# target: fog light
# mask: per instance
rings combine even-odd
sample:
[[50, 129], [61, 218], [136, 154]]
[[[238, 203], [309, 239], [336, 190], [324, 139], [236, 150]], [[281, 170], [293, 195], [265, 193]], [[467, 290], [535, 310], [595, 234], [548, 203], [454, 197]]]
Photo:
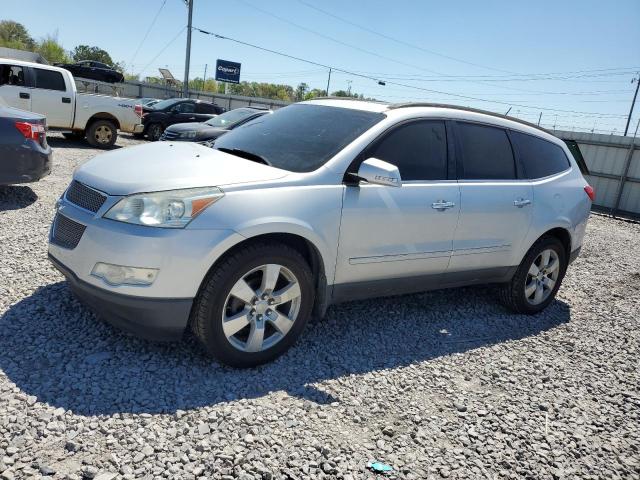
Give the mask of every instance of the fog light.
[[93, 269], [90, 275], [103, 279], [107, 284], [115, 286], [126, 284], [127, 285], [151, 285], [155, 280], [159, 271], [158, 269], [123, 266], [98, 262]]

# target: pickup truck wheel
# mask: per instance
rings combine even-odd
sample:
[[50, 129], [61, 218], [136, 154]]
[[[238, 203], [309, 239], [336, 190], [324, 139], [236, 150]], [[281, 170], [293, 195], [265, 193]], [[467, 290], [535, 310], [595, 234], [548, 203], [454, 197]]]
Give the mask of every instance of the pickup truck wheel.
[[314, 292], [311, 268], [299, 252], [283, 244], [255, 244], [240, 249], [217, 265], [204, 282], [193, 308], [191, 323], [192, 329], [209, 354], [228, 365], [243, 368], [256, 366], [275, 359], [289, 349], [299, 337], [311, 315], [314, 299]]
[[157, 123], [153, 123], [148, 126], [147, 131], [147, 135], [150, 141], [158, 141], [160, 138], [164, 130], [161, 124]]
[[534, 314], [543, 310], [553, 301], [565, 274], [567, 266], [567, 256], [563, 245], [556, 237], [546, 236], [538, 240], [528, 251], [510, 282], [501, 286], [500, 295], [504, 304], [516, 313], [527, 314]]
[[98, 148], [109, 148], [113, 146], [117, 139], [117, 129], [114, 123], [108, 120], [95, 120], [88, 129], [86, 137], [89, 144]]

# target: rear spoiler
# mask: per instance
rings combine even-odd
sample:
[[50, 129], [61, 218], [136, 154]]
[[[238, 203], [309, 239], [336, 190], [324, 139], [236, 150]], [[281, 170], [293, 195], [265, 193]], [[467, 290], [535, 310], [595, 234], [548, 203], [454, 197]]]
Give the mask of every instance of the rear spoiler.
[[571, 152], [575, 160], [578, 165], [580, 170], [583, 175], [590, 175], [590, 172], [585, 161], [578, 144], [575, 140], [563, 140]]

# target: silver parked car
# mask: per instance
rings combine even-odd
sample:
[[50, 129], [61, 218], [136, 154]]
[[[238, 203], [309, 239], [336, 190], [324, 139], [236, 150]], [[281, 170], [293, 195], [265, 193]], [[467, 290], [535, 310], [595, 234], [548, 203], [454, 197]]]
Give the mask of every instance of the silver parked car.
[[251, 366], [272, 360], [287, 350], [299, 336], [311, 315], [322, 316], [330, 304], [347, 300], [482, 283], [500, 283], [503, 300], [512, 310], [529, 315], [541, 311], [553, 300], [569, 264], [580, 252], [593, 193], [564, 142], [533, 125], [491, 113], [442, 105], [390, 104], [331, 99], [298, 103], [259, 118], [220, 137], [212, 149], [194, 143], [162, 142], [105, 153], [79, 167], [59, 204], [51, 230], [49, 255], [78, 297], [108, 321], [128, 331], [153, 339], [177, 339], [189, 325], [209, 353], [231, 366]]

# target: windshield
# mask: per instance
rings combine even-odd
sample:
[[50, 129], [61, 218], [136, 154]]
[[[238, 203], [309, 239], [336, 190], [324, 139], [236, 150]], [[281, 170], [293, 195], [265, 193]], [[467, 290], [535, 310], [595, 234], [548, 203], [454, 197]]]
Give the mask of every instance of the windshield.
[[183, 99], [166, 99], [168, 100], [164, 100], [160, 101], [154, 105], [152, 106], [156, 109], [159, 110], [163, 110], [166, 108], [170, 107], [175, 104], [181, 101]]
[[251, 116], [256, 114], [258, 110], [246, 108], [240, 108], [221, 114], [205, 122], [203, 122], [213, 127], [222, 128], [227, 128], [232, 126], [237, 123], [242, 121]]
[[326, 106], [314, 104], [294, 104], [276, 111], [272, 114], [262, 116], [238, 127], [216, 140], [214, 148], [230, 151], [243, 151], [266, 160], [271, 166], [295, 172], [309, 172], [317, 169], [353, 140], [384, 118], [382, 113]]

